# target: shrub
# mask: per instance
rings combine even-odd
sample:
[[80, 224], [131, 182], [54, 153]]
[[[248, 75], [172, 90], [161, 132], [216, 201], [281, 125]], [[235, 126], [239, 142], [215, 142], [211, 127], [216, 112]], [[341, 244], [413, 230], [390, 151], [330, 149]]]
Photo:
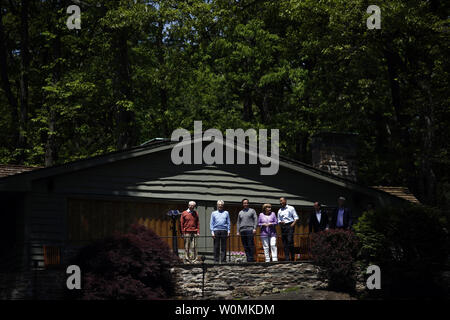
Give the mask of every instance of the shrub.
[[328, 280], [328, 284], [330, 289], [342, 291], [354, 291], [356, 280], [356, 266], [355, 262], [358, 251], [358, 240], [352, 231], [338, 230], [328, 230], [313, 234], [311, 238], [311, 247], [312, 259], [321, 269], [319, 275]]
[[174, 286], [169, 270], [172, 264], [177, 261], [177, 257], [174, 256], [165, 242], [151, 230], [141, 226], [133, 225], [129, 233], [122, 235], [116, 235], [95, 242], [81, 249], [72, 263], [80, 266], [82, 274], [82, 290], [75, 298], [87, 300], [96, 299], [138, 299], [142, 300], [166, 298], [173, 294]]
[[372, 264], [378, 265], [381, 270], [381, 292], [375, 292], [385, 297], [400, 298], [425, 297], [436, 296], [442, 293], [436, 280], [445, 265], [449, 252], [448, 221], [443, 212], [438, 209], [421, 206], [409, 206], [401, 208], [385, 208], [374, 211], [365, 212], [354, 226], [355, 231], [361, 243], [359, 257], [365, 266]]

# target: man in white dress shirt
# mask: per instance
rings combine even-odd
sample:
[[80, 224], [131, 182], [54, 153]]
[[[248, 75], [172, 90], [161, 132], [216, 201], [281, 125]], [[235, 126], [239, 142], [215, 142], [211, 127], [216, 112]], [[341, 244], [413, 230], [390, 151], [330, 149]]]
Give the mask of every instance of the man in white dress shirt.
[[295, 256], [294, 247], [294, 237], [295, 225], [298, 219], [299, 219], [295, 209], [293, 206], [287, 205], [287, 201], [285, 197], [281, 197], [280, 200], [281, 207], [278, 211], [278, 223], [280, 224], [282, 233], [282, 239], [285, 256], [285, 261], [294, 261]]

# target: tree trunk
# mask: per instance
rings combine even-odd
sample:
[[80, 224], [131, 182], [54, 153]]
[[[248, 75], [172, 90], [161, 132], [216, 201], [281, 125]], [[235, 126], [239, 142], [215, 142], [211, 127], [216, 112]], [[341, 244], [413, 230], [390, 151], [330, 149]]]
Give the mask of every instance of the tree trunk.
[[54, 165], [57, 159], [57, 150], [55, 132], [55, 114], [53, 110], [50, 110], [49, 113], [48, 127], [48, 131], [46, 139], [45, 156], [45, 167], [49, 167]]
[[245, 95], [244, 93], [243, 110], [243, 120], [246, 121], [251, 121], [253, 117], [252, 105], [253, 103], [251, 95], [249, 90], [246, 90]]
[[260, 96], [255, 102], [260, 112], [262, 121], [264, 123], [269, 123], [271, 118], [269, 107], [269, 97], [268, 88], [264, 88], [264, 91], [257, 95]]
[[[164, 72], [160, 72], [160, 86], [159, 91], [161, 108], [162, 120], [163, 118], [162, 127], [162, 136], [167, 137], [170, 135], [168, 131], [169, 131], [167, 120], [164, 114], [168, 109], [168, 94], [167, 89], [165, 84], [166, 82], [164, 78], [165, 76]], [[159, 70], [164, 70], [165, 68], [164, 50], [163, 35], [164, 21], [158, 21], [157, 48], [157, 53], [159, 68]]]
[[[54, 109], [49, 103], [48, 111], [48, 119], [47, 128], [48, 130], [46, 138], [45, 149], [45, 167], [52, 166], [56, 163], [58, 156], [56, 138], [56, 115]], [[56, 36], [55, 41], [53, 48], [53, 57], [54, 61], [58, 61], [54, 68], [53, 73], [53, 82], [56, 86], [61, 78], [62, 69], [61, 66], [61, 62], [59, 62], [59, 57], [60, 59], [62, 54], [61, 45], [61, 37], [60, 33], [56, 28], [55, 32]], [[56, 11], [61, 7], [61, 2], [57, 0], [52, 3]]]
[[[430, 205], [434, 205], [436, 201], [436, 177], [432, 167], [432, 156], [434, 153], [433, 145], [434, 137], [434, 115], [433, 100], [430, 86], [431, 80], [430, 76], [425, 82], [419, 82], [421, 88], [424, 93], [424, 96], [428, 98], [426, 103], [424, 103], [422, 116], [423, 122], [423, 149], [421, 161], [421, 184], [420, 188], [424, 202]], [[431, 65], [429, 70], [432, 70]]]
[[[130, 64], [128, 52], [128, 46], [127, 42], [128, 38], [128, 32], [125, 30], [119, 30], [113, 36], [113, 42], [116, 49], [115, 57], [116, 63], [116, 72], [115, 101], [131, 101], [132, 88], [131, 85], [131, 77]], [[136, 143], [135, 116], [134, 111], [125, 109], [123, 106], [119, 106], [119, 110], [117, 112], [117, 149], [121, 150], [133, 147]]]
[[299, 132], [294, 143], [295, 143], [295, 159], [306, 163], [311, 163], [307, 153], [308, 137], [308, 133], [304, 132]]
[[25, 160], [24, 157], [24, 150], [27, 144], [26, 136], [23, 134], [27, 131], [28, 113], [28, 87], [29, 61], [29, 43], [28, 20], [28, 0], [22, 0], [21, 13], [21, 66], [20, 89], [20, 106], [19, 141], [18, 141], [20, 150], [21, 149], [19, 162], [21, 163]]
[[[404, 113], [404, 107], [401, 95], [401, 88], [399, 82], [400, 74], [400, 70], [404, 69], [403, 63], [397, 53], [390, 48], [384, 49], [384, 55], [386, 59], [389, 80], [391, 93], [392, 103], [394, 110], [394, 117], [395, 124], [392, 128], [391, 132], [392, 136], [391, 137], [396, 140], [399, 144], [403, 146], [406, 153], [413, 145], [409, 130], [410, 120]], [[405, 159], [404, 166], [405, 172], [413, 172], [416, 170], [413, 159], [410, 157]], [[395, 183], [403, 183], [406, 181], [398, 181]], [[399, 150], [391, 150], [388, 152], [395, 152]]]
[[[56, 163], [57, 159], [56, 129], [56, 115], [54, 110], [50, 104], [48, 111], [48, 120], [47, 127], [48, 125], [48, 130], [46, 138], [45, 159], [45, 166], [47, 167], [52, 166]], [[55, 39], [54, 52], [54, 60], [57, 61], [61, 56], [61, 38], [58, 32]], [[53, 80], [55, 85], [57, 85], [61, 78], [61, 66], [59, 61], [55, 66], [53, 74]]]
[[14, 145], [18, 145], [19, 136], [18, 123], [18, 106], [16, 98], [12, 91], [8, 73], [7, 53], [7, 49], [6, 44], [7, 43], [4, 29], [2, 21], [3, 7], [0, 6], [0, 74], [2, 82], [2, 88], [4, 91], [8, 102], [12, 120], [14, 133], [13, 134], [13, 141]]
[[398, 62], [394, 53], [389, 49], [384, 50], [384, 55], [386, 59], [391, 93], [392, 104], [394, 108], [395, 113], [394, 114], [395, 121], [398, 122], [401, 120], [401, 113], [402, 107], [400, 93], [400, 86], [397, 79], [399, 75], [398, 73], [397, 66]]

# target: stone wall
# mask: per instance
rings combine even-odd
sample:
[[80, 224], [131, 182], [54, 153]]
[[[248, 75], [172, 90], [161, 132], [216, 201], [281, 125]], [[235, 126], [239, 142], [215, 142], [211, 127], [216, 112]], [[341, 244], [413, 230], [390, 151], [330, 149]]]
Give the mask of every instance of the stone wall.
[[[295, 287], [303, 288], [322, 289], [327, 287], [327, 283], [318, 279], [318, 267], [308, 262], [279, 262], [277, 263], [256, 263], [217, 265], [213, 265], [205, 264], [206, 268], [204, 292], [204, 298], [209, 299], [228, 299], [248, 297], [253, 297], [281, 292], [283, 290]], [[177, 294], [179, 298], [202, 298], [202, 284], [203, 272], [201, 263], [196, 265], [179, 265], [170, 270], [175, 276], [177, 287]]]
[[312, 137], [311, 150], [312, 148], [312, 165], [316, 168], [326, 171], [332, 174], [356, 181], [357, 177], [357, 148], [356, 137], [354, 134], [334, 133], [321, 133]]
[[0, 273], [0, 300], [29, 300], [33, 299], [42, 300], [56, 300], [63, 299], [65, 290], [67, 276], [64, 268], [51, 268], [53, 269], [37, 270], [28, 270], [20, 272], [4, 272]]
[[[291, 288], [327, 289], [327, 281], [321, 281], [318, 277], [318, 267], [309, 262], [279, 262], [277, 263], [242, 263], [218, 265], [214, 264], [205, 264], [206, 269], [205, 278], [204, 299], [235, 299], [249, 297], [249, 298], [273, 294]], [[66, 292], [66, 281], [68, 276], [64, 268], [53, 268], [42, 270], [29, 270], [18, 272], [0, 273], [0, 300], [36, 299], [41, 300], [58, 300], [63, 299]], [[187, 264], [185, 265], [177, 265], [170, 270], [174, 277], [177, 289], [175, 298], [188, 299], [202, 299], [202, 281], [203, 273], [202, 264]], [[365, 290], [365, 281], [363, 272], [359, 272], [357, 291]]]
[[[326, 288], [326, 283], [321, 281], [317, 277], [318, 268], [309, 262], [280, 262], [278, 263], [244, 263], [220, 265], [206, 264], [204, 295], [206, 299], [228, 299], [246, 297], [253, 297], [280, 292], [285, 289], [295, 287], [314, 288]], [[42, 270], [31, 270], [19, 272], [0, 273], [0, 300], [34, 299], [41, 300], [58, 300], [64, 298], [67, 275], [62, 267]], [[179, 265], [171, 269], [177, 284], [177, 298], [202, 298], [202, 264], [195, 265]]]

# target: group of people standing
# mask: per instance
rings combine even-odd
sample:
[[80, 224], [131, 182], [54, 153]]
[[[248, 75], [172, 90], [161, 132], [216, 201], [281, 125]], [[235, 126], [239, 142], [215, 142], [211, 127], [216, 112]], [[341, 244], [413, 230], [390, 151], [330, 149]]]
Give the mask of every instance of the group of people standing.
[[[239, 213], [237, 220], [237, 234], [241, 239], [248, 262], [254, 262], [255, 246], [254, 237], [259, 227], [266, 262], [278, 261], [277, 244], [277, 235], [276, 226], [280, 225], [285, 261], [294, 261], [294, 236], [295, 226], [299, 218], [294, 207], [287, 204], [286, 198], [281, 196], [280, 201], [281, 206], [277, 213], [273, 212], [271, 204], [267, 203], [262, 206], [262, 211], [258, 216], [254, 209], [249, 207], [249, 199], [242, 199], [242, 209]], [[352, 224], [351, 210], [345, 206], [345, 198], [339, 196], [337, 208], [333, 210], [330, 222], [327, 213], [318, 202], [314, 202], [314, 211], [309, 218], [309, 232], [319, 232], [330, 228], [350, 229]], [[211, 234], [214, 240], [214, 261], [217, 263], [226, 261], [226, 245], [227, 239], [230, 235], [230, 229], [231, 225], [229, 212], [224, 209], [224, 201], [220, 199], [217, 203], [217, 210], [212, 212], [210, 222]], [[181, 214], [181, 230], [185, 243], [185, 259], [186, 263], [198, 262], [197, 245], [197, 240], [200, 231], [198, 214], [195, 210], [196, 202], [190, 201], [187, 210]]]
[[276, 225], [281, 225], [281, 233], [284, 251], [286, 260], [294, 260], [294, 231], [296, 222], [299, 218], [294, 207], [288, 205], [286, 200], [283, 196], [280, 200], [281, 207], [276, 215], [272, 210], [272, 205], [267, 203], [262, 206], [262, 211], [258, 216], [254, 209], [249, 208], [249, 199], [243, 199], [242, 204], [243, 208], [239, 213], [237, 220], [237, 235], [240, 235], [244, 248], [248, 262], [254, 262], [254, 235], [258, 226], [260, 229], [260, 235], [263, 247], [266, 262], [270, 261], [271, 256], [273, 261], [278, 261], [277, 254], [277, 236]]

